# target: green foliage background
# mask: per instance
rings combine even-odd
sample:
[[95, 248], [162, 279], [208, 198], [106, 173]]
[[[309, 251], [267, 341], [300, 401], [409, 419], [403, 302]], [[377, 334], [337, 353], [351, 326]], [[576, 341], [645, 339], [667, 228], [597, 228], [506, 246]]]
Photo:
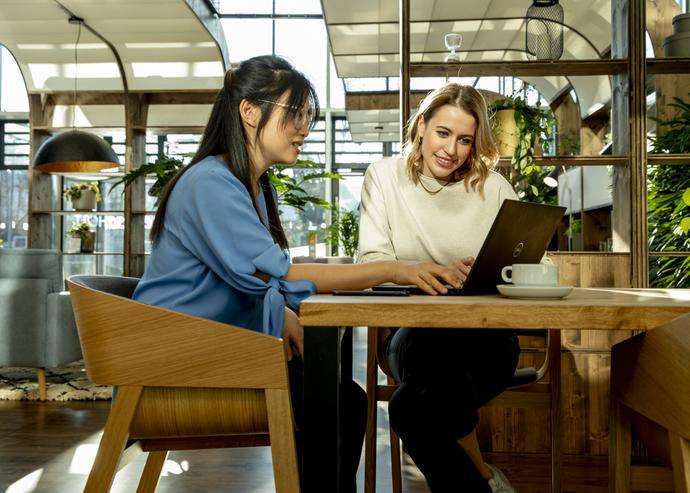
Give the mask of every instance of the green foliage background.
[[[669, 166], [659, 165], [648, 168], [648, 221], [649, 247], [651, 251], [673, 252], [678, 251], [690, 251], [690, 171], [687, 166]], [[671, 120], [665, 121], [654, 119], [657, 123], [657, 136], [650, 138], [653, 153], [690, 153], [690, 105], [679, 98], [674, 98], [675, 102], [670, 105], [678, 110], [677, 116]], [[650, 257], [650, 285], [654, 287], [675, 288], [690, 288], [690, 257]]]

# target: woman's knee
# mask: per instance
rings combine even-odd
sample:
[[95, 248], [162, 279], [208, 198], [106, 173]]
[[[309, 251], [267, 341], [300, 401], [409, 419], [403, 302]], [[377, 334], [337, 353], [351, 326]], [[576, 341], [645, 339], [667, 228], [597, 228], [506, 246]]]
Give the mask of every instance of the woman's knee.
[[443, 388], [430, 388], [403, 382], [393, 394], [389, 402], [389, 416], [390, 426], [401, 436], [412, 433], [430, 433], [448, 435], [459, 438], [472, 431], [477, 424], [478, 416], [477, 409], [469, 395]]

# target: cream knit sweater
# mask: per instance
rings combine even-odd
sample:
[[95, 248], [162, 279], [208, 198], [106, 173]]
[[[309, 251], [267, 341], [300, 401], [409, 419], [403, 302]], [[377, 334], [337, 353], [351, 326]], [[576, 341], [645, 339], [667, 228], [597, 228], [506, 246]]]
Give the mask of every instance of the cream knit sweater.
[[[510, 184], [499, 173], [491, 171], [485, 183], [483, 198], [478, 191], [467, 190], [463, 181], [447, 185], [438, 194], [430, 195], [420, 184], [416, 185], [408, 178], [403, 158], [385, 158], [369, 166], [365, 176], [361, 197], [361, 212], [358, 262], [363, 263], [378, 260], [408, 260], [431, 261], [444, 265], [468, 256], [476, 257], [504, 199], [518, 199]], [[437, 181], [425, 176], [420, 176], [427, 189], [434, 191], [442, 187]]]

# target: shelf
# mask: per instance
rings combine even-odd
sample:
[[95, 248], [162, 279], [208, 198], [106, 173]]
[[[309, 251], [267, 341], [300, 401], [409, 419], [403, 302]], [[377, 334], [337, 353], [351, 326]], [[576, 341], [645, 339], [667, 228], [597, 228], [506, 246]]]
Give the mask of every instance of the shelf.
[[123, 177], [126, 173], [118, 171], [119, 172], [77, 172], [79, 173], [71, 172], [51, 172], [47, 174], [49, 174], [71, 179], [85, 181], [104, 181], [110, 179]]
[[122, 256], [125, 254], [121, 252], [93, 252], [89, 253], [73, 252], [62, 252], [63, 257], [64, 256], [75, 256], [79, 255], [84, 256], [84, 255], [93, 256]]
[[650, 58], [646, 60], [646, 71], [648, 75], [675, 74], [690, 74], [690, 58], [678, 57], [670, 57], [668, 58]]
[[659, 165], [690, 165], [690, 154], [648, 154], [647, 157], [648, 164]]
[[648, 253], [650, 257], [690, 257], [690, 252], [688, 251], [680, 252], [682, 251], [670, 251], [666, 252], [662, 251], [653, 251]]
[[[577, 156], [535, 156], [535, 166], [558, 166], [563, 165], [567, 167], [582, 166], [627, 166], [629, 159], [627, 156], [614, 156], [608, 155], [586, 156], [579, 155]], [[503, 157], [498, 162], [498, 167], [509, 167], [511, 164], [511, 158]]]
[[469, 77], [486, 76], [506, 76], [506, 75], [527, 77], [546, 76], [585, 76], [621, 74], [628, 72], [628, 61], [624, 59], [595, 59], [591, 60], [525, 61], [471, 61], [455, 63], [410, 63], [410, 77], [439, 77], [458, 74]]
[[111, 215], [124, 215], [124, 211], [32, 211], [31, 214], [46, 214], [66, 216], [71, 215], [104, 215], [102, 216]]

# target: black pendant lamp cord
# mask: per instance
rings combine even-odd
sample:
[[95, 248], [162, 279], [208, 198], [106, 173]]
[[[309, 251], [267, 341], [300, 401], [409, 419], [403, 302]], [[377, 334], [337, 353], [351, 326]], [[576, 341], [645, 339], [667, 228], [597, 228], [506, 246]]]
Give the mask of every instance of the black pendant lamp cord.
[[69, 23], [76, 23], [78, 27], [77, 28], [77, 34], [74, 47], [74, 82], [73, 99], [72, 122], [71, 126], [74, 131], [75, 127], [75, 120], [76, 116], [77, 102], [78, 64], [78, 45], [80, 40], [81, 34], [81, 30], [83, 19], [74, 16], [69, 19]]

